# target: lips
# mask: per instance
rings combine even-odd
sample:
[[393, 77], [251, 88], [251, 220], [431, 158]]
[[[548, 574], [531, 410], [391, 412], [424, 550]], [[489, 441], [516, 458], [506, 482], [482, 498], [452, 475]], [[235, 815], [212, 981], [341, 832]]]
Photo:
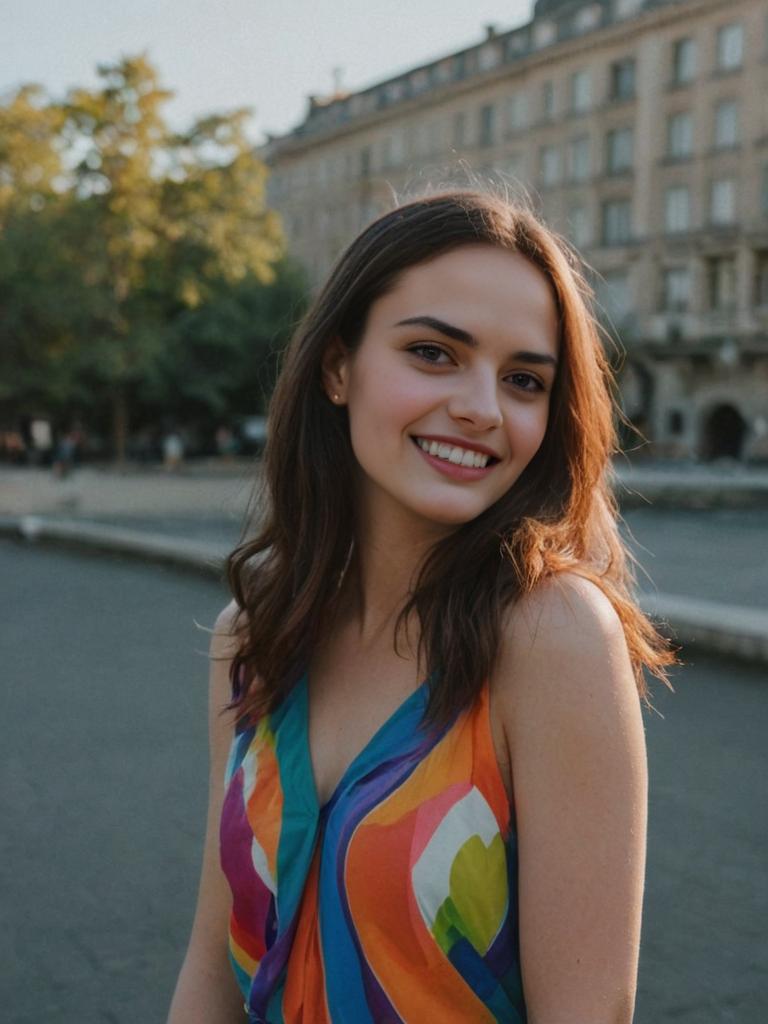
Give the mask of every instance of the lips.
[[414, 436], [412, 438], [414, 445], [420, 456], [442, 474], [455, 479], [465, 481], [472, 481], [481, 479], [490, 473], [499, 461], [490, 457], [485, 467], [474, 467], [453, 463], [448, 460], [431, 455], [422, 449]]
[[452, 447], [459, 447], [465, 450], [485, 454], [489, 456], [489, 464], [495, 462], [501, 461], [500, 457], [495, 450], [481, 443], [468, 441], [457, 437], [445, 435], [432, 435], [421, 434], [417, 435], [409, 435], [418, 448], [418, 438], [428, 441], [433, 441], [439, 444], [446, 444]]
[[[418, 448], [420, 452], [424, 452], [424, 455], [428, 455], [419, 442], [419, 438], [426, 441], [435, 441], [439, 444], [448, 444], [452, 447], [460, 447], [466, 452], [478, 452], [482, 455], [487, 455], [488, 459], [484, 468], [495, 465], [502, 460], [484, 445], [461, 444], [455, 440], [447, 440], [443, 437], [436, 437], [425, 434], [410, 434], [411, 439]], [[430, 456], [431, 459], [436, 459], [438, 456]], [[441, 462], [448, 462], [444, 458]], [[458, 463], [452, 463], [452, 465], [458, 465]]]

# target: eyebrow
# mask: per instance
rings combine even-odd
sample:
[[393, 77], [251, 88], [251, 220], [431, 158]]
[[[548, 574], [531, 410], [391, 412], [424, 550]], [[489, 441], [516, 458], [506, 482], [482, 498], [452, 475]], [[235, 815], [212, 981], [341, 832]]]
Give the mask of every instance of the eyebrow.
[[[465, 330], [434, 317], [426, 315], [407, 318], [397, 322], [394, 326], [418, 325], [427, 327], [452, 339], [473, 348], [477, 348], [479, 344], [476, 338]], [[531, 364], [557, 367], [557, 361], [552, 355], [525, 350], [520, 350], [512, 354], [512, 358]]]

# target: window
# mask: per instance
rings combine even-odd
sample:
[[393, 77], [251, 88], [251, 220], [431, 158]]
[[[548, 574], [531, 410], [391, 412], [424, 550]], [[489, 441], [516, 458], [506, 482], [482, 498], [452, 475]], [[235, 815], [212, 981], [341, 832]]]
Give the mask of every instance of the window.
[[587, 6], [581, 7], [574, 13], [573, 20], [573, 28], [576, 33], [581, 33], [597, 27], [602, 15], [602, 9], [599, 4], [593, 4]]
[[591, 226], [586, 207], [581, 204], [575, 204], [568, 210], [568, 234], [573, 244], [577, 247], [581, 247], [589, 245], [591, 238]]
[[454, 54], [452, 70], [454, 80], [459, 80], [464, 78], [467, 72], [467, 67], [466, 52]]
[[360, 177], [364, 179], [370, 177], [371, 167], [371, 148], [367, 146], [360, 150], [359, 159], [360, 157], [359, 167], [360, 173]]
[[602, 234], [603, 244], [612, 245], [625, 243], [631, 240], [631, 203], [629, 199], [619, 199], [603, 202], [602, 207]]
[[448, 81], [451, 76], [451, 64], [450, 59], [445, 59], [430, 68], [432, 84], [438, 85]]
[[410, 78], [411, 89], [413, 94], [419, 94], [427, 90], [430, 84], [430, 79], [427, 70], [422, 68], [411, 73]]
[[632, 310], [628, 270], [621, 269], [606, 272], [603, 277], [598, 277], [595, 290], [598, 305], [604, 312], [612, 323], [618, 325], [625, 321]]
[[686, 232], [690, 227], [690, 199], [689, 188], [683, 184], [667, 188], [665, 196], [665, 230], [670, 233]]
[[711, 257], [707, 262], [707, 284], [709, 308], [718, 311], [733, 311], [736, 307], [736, 262], [734, 257], [730, 256]]
[[768, 216], [768, 164], [764, 164], [762, 170], [761, 197], [761, 208], [764, 216]]
[[606, 173], [611, 174], [621, 173], [631, 169], [633, 161], [633, 134], [632, 129], [627, 127], [608, 131], [606, 135]]
[[465, 112], [458, 112], [454, 114], [453, 123], [453, 145], [457, 147], [463, 147], [466, 143], [466, 117]]
[[557, 30], [554, 21], [549, 21], [536, 19], [533, 24], [533, 39], [534, 47], [538, 49], [554, 43], [556, 40]]
[[629, 17], [636, 13], [642, 4], [642, 0], [615, 0], [614, 10], [616, 19], [621, 19]]
[[717, 70], [732, 70], [741, 66], [743, 58], [743, 31], [741, 23], [733, 23], [719, 27], [717, 32], [716, 53]]
[[541, 175], [543, 183], [547, 185], [552, 185], [557, 183], [560, 177], [560, 151], [558, 147], [553, 145], [542, 146], [540, 152], [540, 159]]
[[688, 112], [679, 112], [669, 116], [667, 120], [667, 156], [675, 158], [683, 158], [691, 155], [693, 148], [693, 122], [692, 115]]
[[711, 182], [710, 201], [710, 220], [713, 225], [725, 225], [732, 224], [735, 220], [735, 200], [736, 196], [734, 179], [721, 179]]
[[405, 82], [401, 78], [387, 84], [385, 88], [385, 95], [388, 102], [395, 102], [399, 100], [404, 96], [405, 90]]
[[611, 63], [610, 72], [609, 99], [614, 100], [632, 99], [635, 94], [635, 60], [630, 57]]
[[525, 93], [519, 92], [509, 97], [507, 101], [507, 120], [509, 131], [515, 131], [525, 127], [527, 123], [527, 98]]
[[768, 250], [764, 250], [755, 252], [755, 286], [754, 290], [755, 304], [758, 308], [764, 310], [768, 308]]
[[543, 84], [542, 91], [542, 109], [544, 118], [549, 119], [553, 117], [555, 104], [554, 87], [552, 81], [548, 81]]
[[397, 128], [392, 131], [390, 151], [391, 166], [398, 166], [403, 163], [405, 156], [405, 138], [402, 130]]
[[481, 107], [479, 113], [480, 117], [479, 124], [479, 145], [484, 146], [489, 146], [493, 144], [495, 139], [495, 107], [491, 104], [486, 104]]
[[674, 42], [672, 48], [672, 80], [674, 84], [680, 85], [690, 82], [694, 78], [696, 69], [696, 46], [693, 38], [683, 38]]
[[588, 180], [591, 172], [590, 136], [585, 135], [571, 139], [568, 144], [568, 173], [570, 181], [581, 182]]
[[591, 80], [589, 71], [584, 68], [573, 73], [570, 78], [570, 107], [573, 112], [583, 112], [589, 109], [591, 101]]
[[679, 266], [663, 269], [663, 287], [662, 302], [664, 311], [677, 312], [683, 312], [689, 310], [691, 282], [689, 267]]
[[715, 108], [715, 120], [714, 143], [716, 148], [726, 148], [735, 146], [738, 142], [739, 129], [738, 116], [738, 103], [734, 100], [725, 100], [718, 103]]
[[684, 432], [685, 420], [683, 411], [678, 409], [673, 409], [668, 412], [667, 422], [668, 426], [668, 433], [672, 436], [676, 436], [680, 435]]
[[426, 154], [430, 156], [434, 156], [441, 152], [441, 120], [433, 119], [428, 122], [424, 133]]
[[497, 66], [501, 60], [501, 52], [498, 43], [494, 42], [489, 42], [480, 49], [478, 60], [479, 67], [481, 71], [489, 70]]
[[520, 54], [528, 50], [529, 46], [528, 30], [524, 29], [507, 36], [505, 46], [506, 59], [513, 59]]

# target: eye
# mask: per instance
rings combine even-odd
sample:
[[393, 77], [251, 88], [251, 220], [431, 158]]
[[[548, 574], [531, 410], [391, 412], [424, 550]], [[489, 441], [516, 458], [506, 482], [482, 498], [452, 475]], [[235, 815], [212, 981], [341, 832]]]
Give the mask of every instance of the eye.
[[425, 362], [437, 364], [437, 361], [440, 355], [449, 355], [442, 347], [433, 343], [420, 343], [410, 347], [407, 351], [412, 352]]
[[532, 392], [545, 390], [542, 384], [537, 378], [530, 374], [525, 372], [516, 372], [507, 378], [512, 381], [514, 385], [522, 390]]

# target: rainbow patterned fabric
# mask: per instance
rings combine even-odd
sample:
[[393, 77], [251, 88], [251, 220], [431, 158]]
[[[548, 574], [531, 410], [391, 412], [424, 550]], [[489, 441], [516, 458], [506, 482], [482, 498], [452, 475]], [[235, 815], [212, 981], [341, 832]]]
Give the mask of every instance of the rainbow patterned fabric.
[[433, 1024], [525, 1023], [526, 1015], [519, 962], [516, 836], [491, 737], [487, 685], [472, 709], [459, 713], [448, 727], [427, 732], [421, 725], [428, 695], [428, 679], [402, 703], [350, 765], [328, 802], [319, 807], [308, 746], [308, 681], [306, 673], [275, 711], [240, 729], [234, 738], [227, 768], [220, 836], [221, 864], [234, 896], [230, 925], [230, 956], [251, 1024]]

